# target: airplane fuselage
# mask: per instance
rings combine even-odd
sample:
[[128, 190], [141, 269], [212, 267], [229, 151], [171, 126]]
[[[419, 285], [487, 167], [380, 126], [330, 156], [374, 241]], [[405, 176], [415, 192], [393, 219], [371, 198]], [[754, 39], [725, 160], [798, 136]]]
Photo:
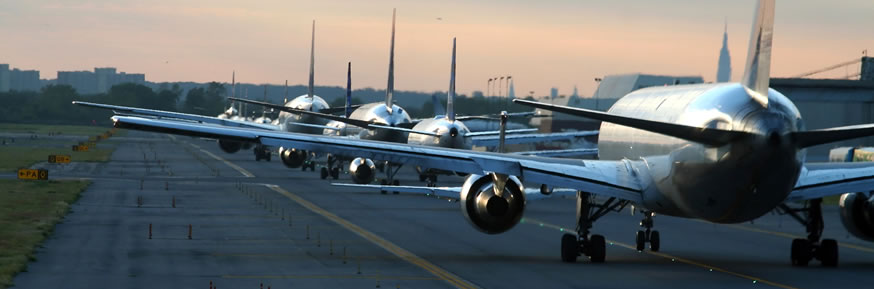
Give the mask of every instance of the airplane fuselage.
[[[396, 127], [411, 123], [411, 119], [408, 113], [402, 108], [396, 105], [392, 105], [392, 112], [389, 113], [384, 103], [371, 103], [360, 106], [350, 114], [349, 118], [367, 121], [377, 124]], [[382, 129], [364, 129], [352, 126], [348, 126], [346, 129], [348, 135], [356, 135], [361, 139], [403, 143], [407, 143], [408, 134], [404, 132]]]
[[697, 143], [606, 122], [601, 125], [598, 148], [601, 160], [643, 160], [635, 168], [640, 174], [644, 189], [644, 207], [662, 214], [703, 219], [721, 223], [736, 223], [754, 219], [770, 211], [783, 202], [796, 184], [804, 159], [804, 150], [786, 149], [791, 140], [784, 139], [787, 132], [803, 130], [804, 126], [800, 113], [790, 100], [775, 90], [770, 90], [767, 104], [763, 105], [752, 96], [757, 94], [738, 83], [725, 83], [646, 88], [632, 92], [616, 102], [608, 112], [614, 114], [683, 125], [750, 132], [755, 133], [761, 137], [752, 137], [720, 147], [710, 147]]
[[[311, 127], [296, 125], [293, 123], [298, 123], [323, 125], [328, 122], [324, 119], [310, 115], [300, 114], [294, 114], [283, 111], [278, 115], [278, 120], [282, 130], [289, 132], [293, 132], [313, 134], [321, 134], [323, 129], [324, 128]], [[301, 95], [286, 103], [285, 106], [299, 110], [318, 112], [329, 108], [329, 105], [321, 97], [314, 95], [310, 97], [307, 95]]]
[[443, 117], [437, 118], [425, 119], [416, 124], [412, 130], [435, 133], [440, 136], [410, 133], [407, 143], [411, 144], [438, 147], [462, 149], [472, 149], [472, 142], [470, 138], [465, 136], [471, 131], [460, 121], [451, 121]]

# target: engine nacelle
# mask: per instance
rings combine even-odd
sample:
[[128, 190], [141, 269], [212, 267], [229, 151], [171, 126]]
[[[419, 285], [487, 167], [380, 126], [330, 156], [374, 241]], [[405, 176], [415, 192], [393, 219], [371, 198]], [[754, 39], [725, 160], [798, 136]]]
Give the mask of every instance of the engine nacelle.
[[462, 211], [467, 220], [477, 229], [488, 234], [496, 234], [504, 232], [510, 229], [520, 221], [524, 211], [525, 206], [524, 187], [517, 177], [511, 176], [507, 179], [505, 187], [501, 196], [496, 195], [493, 188], [495, 183], [492, 175], [482, 175], [470, 174], [466, 180], [461, 190], [460, 201]]
[[839, 203], [841, 220], [845, 227], [850, 233], [859, 238], [868, 241], [874, 241], [874, 196], [869, 196], [864, 193], [847, 193], [841, 195]]
[[285, 166], [292, 168], [298, 168], [303, 165], [307, 158], [307, 152], [303, 150], [293, 149], [295, 148], [288, 149], [280, 148], [279, 152], [280, 158]]
[[360, 157], [356, 158], [350, 162], [349, 171], [350, 175], [355, 183], [360, 184], [368, 184], [374, 181], [377, 169], [373, 161], [369, 159]]
[[227, 153], [236, 153], [242, 148], [243, 144], [242, 142], [238, 141], [222, 140], [218, 140], [218, 144], [221, 150]]

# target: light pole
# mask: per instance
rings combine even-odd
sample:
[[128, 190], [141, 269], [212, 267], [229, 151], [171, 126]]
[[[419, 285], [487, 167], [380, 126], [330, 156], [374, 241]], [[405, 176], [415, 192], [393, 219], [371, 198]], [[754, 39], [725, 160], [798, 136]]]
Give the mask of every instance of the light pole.
[[498, 94], [497, 96], [501, 97], [504, 95], [501, 92], [501, 86], [504, 84], [502, 84], [505, 77], [503, 76], [500, 77], [500, 82], [498, 84]]
[[509, 89], [510, 81], [512, 77], [513, 76], [507, 75], [509, 76], [506, 76], [507, 81], [506, 84], [506, 96], [509, 100], [510, 95], [508, 94], [510, 93]]
[[[494, 77], [493, 80], [493, 85], [497, 86], [498, 84], [498, 77]], [[495, 87], [492, 87], [492, 94], [496, 93], [495, 92]], [[493, 96], [495, 95], [491, 95], [489, 96]]]
[[595, 99], [595, 110], [599, 110], [599, 101], [600, 87], [600, 83], [602, 80], [602, 78], [594, 78], [594, 80], [597, 84], [598, 82], [598, 87], [596, 88]]
[[492, 78], [489, 78], [487, 83], [487, 87], [485, 96], [488, 97], [490, 96], [491, 86], [491, 84], [493, 80]]

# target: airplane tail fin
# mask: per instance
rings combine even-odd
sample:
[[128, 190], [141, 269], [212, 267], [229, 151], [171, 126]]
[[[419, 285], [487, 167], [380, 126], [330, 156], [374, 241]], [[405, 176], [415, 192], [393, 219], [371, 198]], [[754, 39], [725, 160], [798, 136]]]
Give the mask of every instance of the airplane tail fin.
[[455, 90], [456, 70], [456, 40], [457, 39], [453, 38], [452, 57], [451, 62], [451, 66], [450, 85], [447, 100], [446, 112], [446, 116], [449, 121], [455, 121], [456, 117], [454, 109], [454, 101], [456, 94]]
[[311, 49], [310, 66], [309, 74], [308, 91], [308, 97], [312, 98], [314, 95], [314, 48], [315, 20], [313, 20], [312, 25]]
[[284, 100], [283, 104], [287, 103], [288, 101], [288, 80], [285, 80], [284, 93]]
[[348, 62], [347, 75], [347, 84], [346, 95], [345, 108], [344, 115], [348, 118], [351, 114], [352, 110], [351, 105], [351, 97], [352, 93], [351, 82], [351, 62]]
[[770, 72], [771, 52], [774, 23], [775, 5], [775, 0], [759, 0], [752, 28], [747, 55], [745, 71], [742, 80], [742, 84], [754, 92], [753, 97], [764, 106], [768, 106], [768, 95]]
[[432, 94], [432, 100], [433, 112], [434, 116], [445, 116], [446, 112], [438, 97], [438, 94], [434, 93], [436, 94]]
[[392, 28], [391, 39], [390, 52], [389, 65], [387, 86], [385, 104], [387, 110], [391, 115], [393, 108], [393, 101], [394, 73], [394, 54], [395, 32], [395, 23], [396, 9], [393, 9]]

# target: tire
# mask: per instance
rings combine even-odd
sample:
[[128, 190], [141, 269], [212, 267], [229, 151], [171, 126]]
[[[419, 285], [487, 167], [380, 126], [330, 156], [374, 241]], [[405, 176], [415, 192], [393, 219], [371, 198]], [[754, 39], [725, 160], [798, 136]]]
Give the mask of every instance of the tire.
[[576, 236], [571, 234], [563, 234], [561, 241], [561, 256], [562, 262], [569, 263], [574, 263], [579, 255], [579, 244]]
[[335, 167], [330, 170], [330, 176], [335, 180], [337, 180], [339, 177], [339, 172], [340, 172], [339, 168]]
[[642, 251], [645, 249], [646, 237], [645, 233], [646, 232], [638, 230], [636, 234], [636, 248], [638, 251]]
[[838, 263], [838, 244], [836, 240], [832, 239], [824, 239], [821, 243], [820, 247], [818, 251], [819, 258], [823, 266], [828, 267], [836, 267]]
[[660, 236], [658, 231], [652, 231], [651, 230], [649, 244], [650, 242], [650, 250], [654, 252], [658, 252], [660, 248]]
[[324, 167], [321, 168], [320, 176], [323, 180], [327, 178], [329, 174], [328, 169]]
[[272, 154], [268, 153], [266, 156], [266, 158], [265, 158], [267, 162], [271, 162]]
[[590, 258], [591, 262], [596, 263], [604, 263], [606, 255], [606, 245], [605, 238], [601, 235], [592, 235], [590, 239], [590, 248], [591, 246], [590, 253], [591, 253]]
[[425, 182], [427, 178], [427, 176], [423, 174], [419, 174], [419, 181], [421, 182]]
[[305, 163], [301, 165], [301, 171], [304, 172], [307, 170], [307, 164]]
[[811, 258], [810, 243], [807, 239], [798, 238], [792, 241], [791, 250], [791, 257], [790, 255], [792, 265], [802, 267], [807, 266]]
[[314, 172], [315, 170], [315, 163], [310, 163], [309, 166], [311, 171]]
[[[384, 186], [388, 184], [386, 180], [382, 180], [381, 179], [380, 184]], [[383, 194], [387, 194], [387, 191], [385, 190], [381, 190], [380, 193]]]
[[[392, 185], [395, 186], [399, 186], [399, 180], [393, 180]], [[399, 191], [394, 191], [391, 193], [395, 194], [399, 194]]]

